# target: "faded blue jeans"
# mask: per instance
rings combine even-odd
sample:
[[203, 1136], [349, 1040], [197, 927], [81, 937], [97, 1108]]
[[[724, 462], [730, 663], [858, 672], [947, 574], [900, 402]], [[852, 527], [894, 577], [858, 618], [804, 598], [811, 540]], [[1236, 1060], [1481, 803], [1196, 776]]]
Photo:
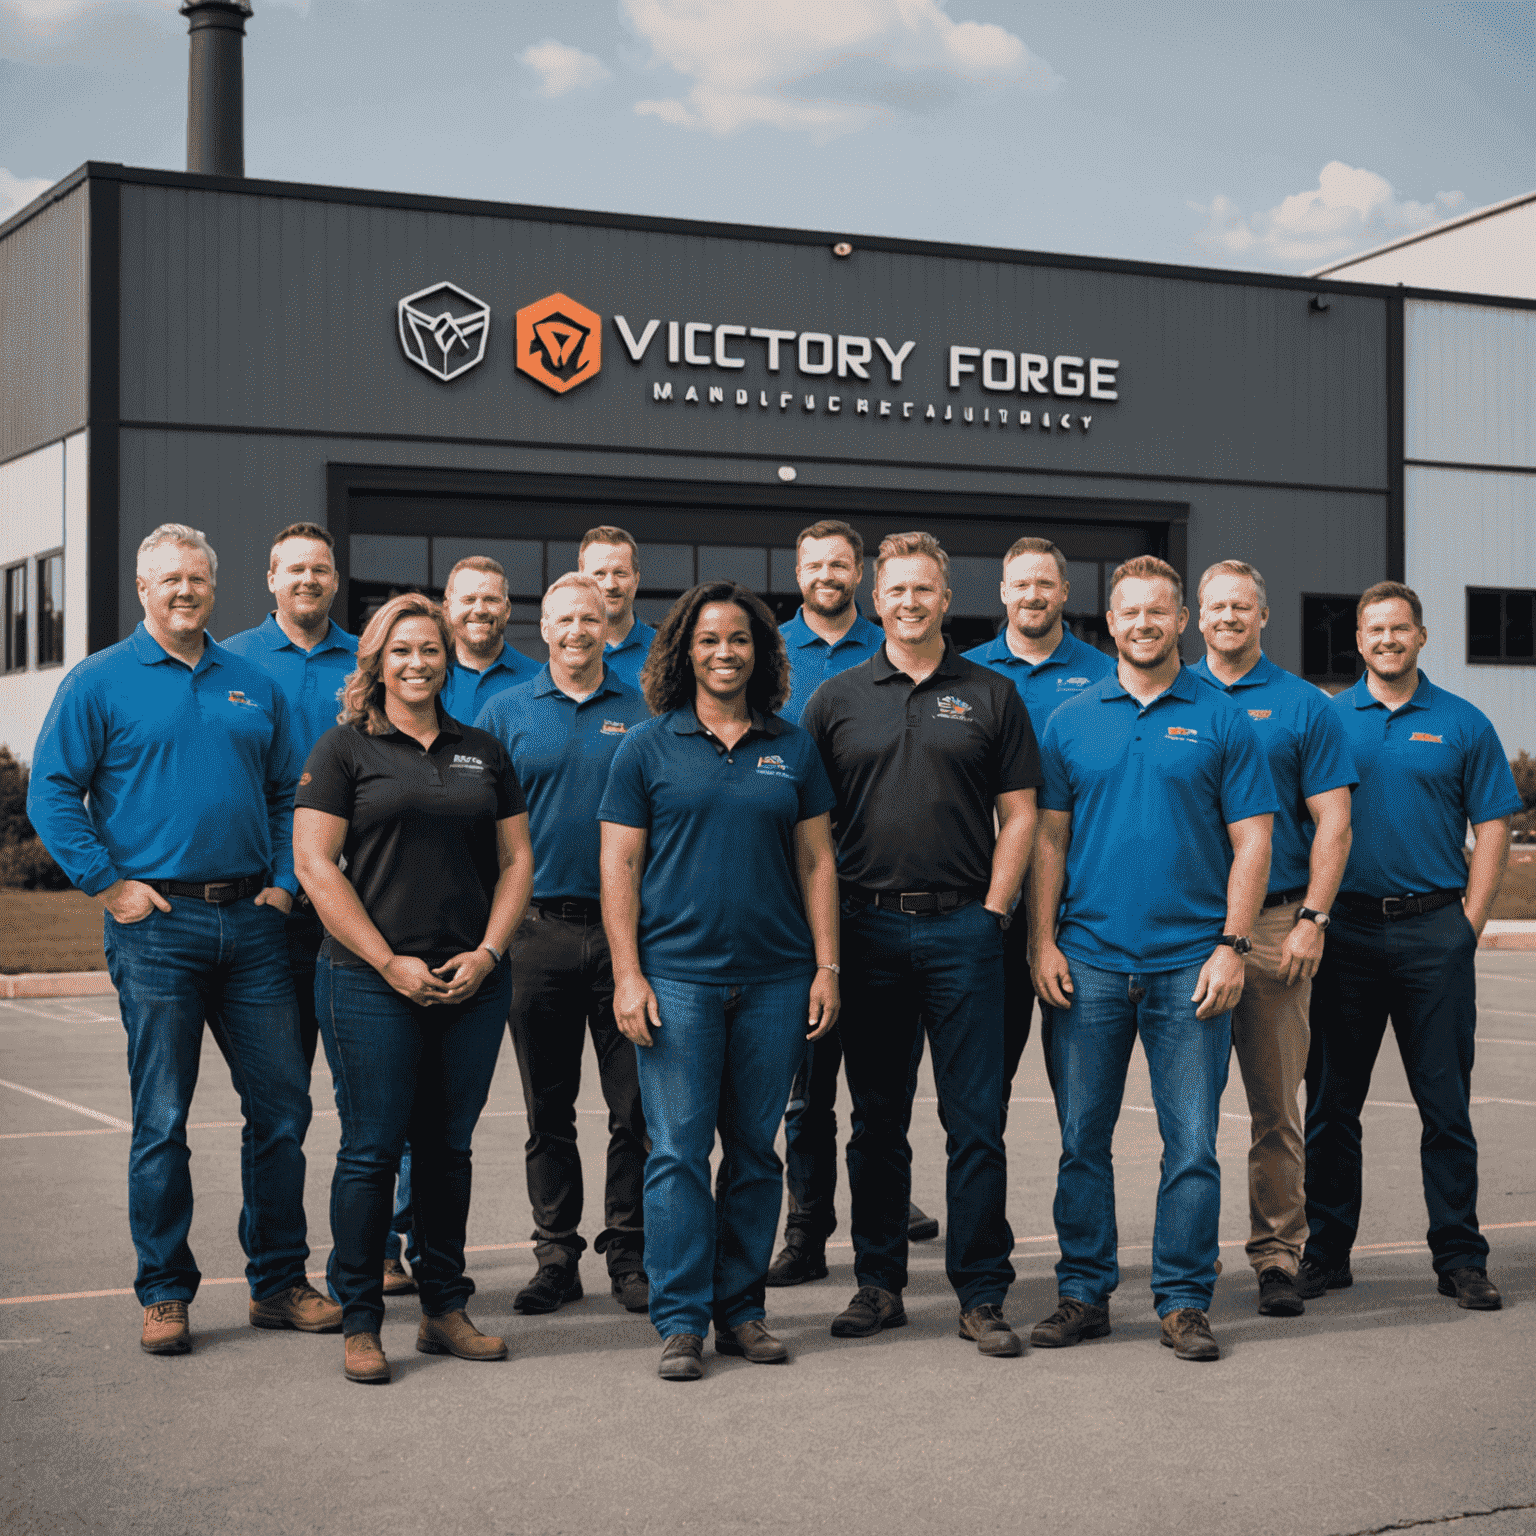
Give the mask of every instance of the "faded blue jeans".
[[1215, 1289], [1221, 1174], [1216, 1154], [1216, 1135], [1230, 1057], [1230, 1012], [1199, 1021], [1192, 998], [1201, 966], [1156, 973], [1117, 974], [1068, 958], [1074, 990], [1070, 1009], [1053, 1009], [1050, 1042], [1054, 1089], [1063, 1142], [1054, 1211], [1061, 1256], [1056, 1269], [1059, 1294], [1104, 1307], [1119, 1281], [1111, 1140], [1121, 1109], [1129, 1059], [1138, 1033], [1148, 1062], [1152, 1094], [1164, 1148], [1156, 1208], [1151, 1283], [1158, 1316], [1184, 1308], [1208, 1309]]
[[129, 1222], [138, 1258], [135, 1293], [143, 1306], [195, 1297], [201, 1277], [187, 1241], [194, 1207], [186, 1126], [198, 1075], [205, 1020], [228, 1065], [245, 1121], [241, 1141], [242, 1208], [238, 1228], [252, 1298], [266, 1299], [305, 1281], [308, 1250], [303, 1202], [305, 1161], [301, 1145], [311, 1117], [309, 1082], [287, 952], [284, 913], [246, 898], [221, 907], [194, 898], [172, 897], [170, 913], [153, 908], [144, 919], [124, 926], [104, 912], [104, 950], [126, 1034], [134, 1120], [129, 1162]]
[[[736, 985], [711, 985], [649, 977], [661, 1020], [650, 1047], [636, 1047], [642, 1105], [652, 1144], [645, 1168], [645, 1265], [650, 1283], [650, 1318], [663, 1339], [686, 1332], [704, 1338], [712, 1321], [729, 1328], [764, 1316], [765, 1276], [770, 1264], [782, 1193], [782, 1168], [774, 1142], [794, 1076], [804, 1056], [811, 971], [802, 975]], [[710, 1158], [718, 1125], [722, 1144], [722, 1183], [718, 1205], [710, 1190]]]

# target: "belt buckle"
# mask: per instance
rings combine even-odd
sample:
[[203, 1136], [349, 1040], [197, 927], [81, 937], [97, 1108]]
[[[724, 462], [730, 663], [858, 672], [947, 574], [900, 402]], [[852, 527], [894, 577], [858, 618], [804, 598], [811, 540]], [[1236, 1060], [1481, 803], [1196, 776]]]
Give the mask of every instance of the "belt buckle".
[[1401, 909], [1406, 906], [1408, 898], [1393, 897], [1382, 898], [1381, 907], [1382, 915], [1386, 918], [1393, 918], [1402, 915]]
[[921, 908], [908, 908], [906, 904], [909, 898], [916, 899], [929, 895], [925, 892], [903, 892], [898, 894], [898, 911], [906, 915], [921, 915]]
[[237, 888], [237, 882], [213, 882], [204, 884], [203, 893], [204, 903], [223, 905], [235, 899], [233, 895], [223, 897], [215, 893], [234, 892]]

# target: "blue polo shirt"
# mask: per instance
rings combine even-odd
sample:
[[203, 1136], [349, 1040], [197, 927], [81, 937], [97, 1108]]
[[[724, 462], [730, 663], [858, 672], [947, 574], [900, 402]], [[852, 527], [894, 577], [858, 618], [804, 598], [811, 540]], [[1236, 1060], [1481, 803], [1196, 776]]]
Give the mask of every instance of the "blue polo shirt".
[[224, 649], [250, 661], [271, 675], [285, 695], [305, 757], [323, 733], [335, 726], [340, 708], [339, 694], [348, 675], [356, 668], [357, 639], [330, 620], [326, 634], [309, 652], [290, 640], [277, 623], [276, 614], [269, 613], [261, 625], [235, 634], [220, 643]]
[[793, 618], [780, 627], [791, 670], [791, 695], [780, 711], [782, 718], [798, 723], [811, 696], [823, 682], [866, 660], [880, 650], [884, 640], [883, 629], [860, 614], [845, 635], [831, 646], [805, 622], [803, 604]]
[[1057, 943], [1069, 958], [1118, 973], [1170, 971], [1205, 962], [1223, 930], [1232, 850], [1227, 825], [1277, 810], [1274, 786], [1257, 735], [1243, 711], [1184, 667], [1167, 690], [1143, 708], [1112, 674], [1051, 715], [1041, 753], [1044, 782], [1037, 799], [1042, 810], [1069, 811], [1073, 818]]
[[292, 804], [304, 758], [284, 695], [269, 674], [209, 639], [195, 669], [168, 654], [140, 623], [130, 637], [83, 660], [64, 677], [45, 720], [32, 767], [27, 813], [46, 847], [76, 886], [94, 896], [120, 879], [204, 882], [258, 875], [296, 895], [292, 848]]
[[623, 641], [616, 645], [610, 642], [605, 645], [604, 658], [605, 668], [637, 692], [641, 691], [639, 676], [657, 631], [637, 618]]
[[1037, 664], [1026, 661], [1010, 650], [1006, 628], [991, 641], [963, 653], [966, 659], [992, 669], [1011, 679], [1025, 706], [1038, 740], [1043, 738], [1048, 720], [1059, 706], [1077, 697], [1083, 689], [1116, 671], [1116, 661], [1064, 629], [1062, 641], [1047, 659]]
[[1467, 823], [1479, 824], [1521, 811], [1523, 805], [1493, 723], [1470, 702], [1432, 684], [1421, 669], [1418, 687], [1410, 701], [1391, 712], [1369, 692], [1366, 676], [1330, 701], [1344, 728], [1360, 782], [1351, 808], [1354, 838], [1341, 890], [1374, 898], [1465, 888], [1468, 868], [1463, 853]]
[[1222, 684], [1211, 672], [1204, 656], [1190, 668], [1197, 677], [1244, 709], [1259, 736], [1276, 789], [1279, 808], [1275, 818], [1268, 890], [1272, 893], [1304, 889], [1310, 881], [1310, 851], [1316, 829], [1305, 799], [1342, 787], [1353, 788], [1359, 782], [1349, 745], [1327, 694], [1282, 669], [1261, 653], [1257, 663], [1234, 684]]
[[649, 728], [628, 734], [615, 754], [598, 819], [648, 831], [647, 860], [642, 882], [639, 945], [642, 970], [649, 976], [706, 984], [745, 983], [809, 972], [815, 965], [813, 940], [804, 911], [794, 837], [797, 824], [831, 811], [836, 801], [810, 734], [777, 716], [754, 716], [748, 734], [730, 751], [702, 726], [691, 707], [662, 714]]
[[597, 691], [578, 703], [556, 685], [546, 664], [534, 679], [498, 695], [483, 710], [475, 725], [496, 738], [506, 748], [528, 804], [535, 867], [532, 897], [541, 900], [577, 899], [596, 900], [600, 897], [598, 811], [614, 755], [628, 733], [652, 719], [641, 696], [606, 669]]
[[455, 658], [450, 661], [447, 677], [439, 697], [445, 712], [462, 723], [474, 724], [482, 709], [496, 696], [537, 676], [540, 669], [539, 664], [507, 644], [494, 662], [482, 671], [464, 666]]

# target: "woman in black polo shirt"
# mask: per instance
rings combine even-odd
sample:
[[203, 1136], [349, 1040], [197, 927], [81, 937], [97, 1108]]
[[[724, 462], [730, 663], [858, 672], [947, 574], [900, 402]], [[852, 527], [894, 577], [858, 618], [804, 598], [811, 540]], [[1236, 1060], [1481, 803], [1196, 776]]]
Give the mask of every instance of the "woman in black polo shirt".
[[473, 1360], [504, 1359], [505, 1342], [476, 1331], [463, 1310], [475, 1287], [464, 1272], [472, 1135], [493, 1075], [510, 999], [510, 973], [502, 955], [527, 905], [533, 860], [524, 800], [510, 761], [496, 739], [451, 719], [437, 702], [454, 644], [439, 606], [410, 593], [391, 600], [371, 620], [358, 643], [358, 669], [347, 680], [340, 723], [317, 742], [300, 780], [294, 820], [295, 869], [327, 932], [316, 970], [316, 1005], [335, 1084], [342, 1136], [330, 1199], [333, 1242], [327, 1278], [343, 1309], [346, 1376], [360, 1382], [388, 1382], [390, 1373], [378, 1336], [384, 1312], [382, 1274], [395, 1170], [407, 1137], [412, 1148], [411, 1193], [422, 1316], [416, 1349]]
[[[716, 1352], [764, 1364], [783, 1361], [788, 1353], [764, 1326], [764, 1287], [783, 1189], [774, 1140], [806, 1042], [828, 1032], [838, 1013], [838, 889], [829, 815], [835, 798], [810, 735], [774, 714], [790, 692], [783, 640], [762, 600], [732, 582], [702, 584], [678, 600], [654, 640], [642, 678], [647, 702], [659, 718], [627, 736], [615, 755], [601, 807], [602, 912], [612, 954], [617, 1025], [636, 1044], [642, 1100], [651, 1140], [644, 1191], [651, 1319], [665, 1342], [659, 1372], [667, 1380], [693, 1380], [702, 1375], [702, 1340], [713, 1320]], [[710, 1160], [717, 1124], [724, 1152], [718, 1199], [711, 1199]]]

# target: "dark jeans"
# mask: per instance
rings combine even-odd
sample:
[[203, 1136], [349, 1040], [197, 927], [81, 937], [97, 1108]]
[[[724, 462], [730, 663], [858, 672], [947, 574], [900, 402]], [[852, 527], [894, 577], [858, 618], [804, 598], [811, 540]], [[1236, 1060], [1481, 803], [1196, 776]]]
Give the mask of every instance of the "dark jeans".
[[[1014, 908], [1012, 923], [1003, 940], [1003, 1123], [1006, 1130], [1008, 1104], [1015, 1076], [1029, 1039], [1036, 996], [1028, 962], [1029, 931], [1025, 901], [1021, 899]], [[1048, 1080], [1054, 1088], [1054, 1072], [1051, 1053], [1051, 1010], [1041, 1002], [1040, 1039]]]
[[845, 898], [842, 904], [843, 1010], [839, 1026], [853, 1110], [847, 1150], [856, 1280], [898, 1293], [906, 1287], [911, 1151], [907, 1136], [913, 1100], [913, 1058], [925, 1027], [942, 1114], [948, 1131], [946, 1270], [964, 1308], [1002, 1302], [1015, 1275], [1009, 1257], [1014, 1241], [1005, 1213], [1007, 1172], [1002, 1139], [1002, 934], [995, 918], [977, 900], [945, 914], [910, 915], [865, 906]]
[[604, 1229], [593, 1246], [606, 1256], [611, 1277], [643, 1269], [643, 1194], [645, 1161], [649, 1146], [640, 1096], [635, 1045], [620, 1033], [611, 1008], [615, 981], [601, 919], [565, 918], [531, 910], [514, 936], [509, 955], [514, 981], [508, 1022], [521, 1073], [529, 1130], [526, 1146], [527, 1183], [534, 1221], [535, 1254], [540, 1264], [573, 1262], [587, 1246], [579, 1233], [584, 1196], [576, 1111], [585, 1036], [590, 1027], [597, 1058], [600, 1083], [609, 1110]]
[[397, 1167], [408, 1136], [412, 1152], [410, 1175], [417, 1282], [424, 1314], [436, 1317], [464, 1307], [475, 1287], [464, 1271], [465, 1233], [471, 1194], [471, 1142], [495, 1069], [512, 985], [506, 960], [494, 969], [471, 999], [457, 1006], [417, 1006], [398, 994], [371, 967], [336, 961], [328, 943], [317, 963], [316, 999], [320, 1025], [336, 1084], [342, 1136], [331, 1191], [332, 1252], [327, 1271], [331, 1292], [342, 1305], [345, 1333], [377, 1332], [384, 1316], [382, 1273]]
[[1459, 902], [1430, 913], [1394, 921], [1361, 921], [1335, 905], [1324, 955], [1313, 982], [1310, 1019], [1311, 1041], [1306, 1073], [1306, 1211], [1310, 1232], [1304, 1256], [1330, 1269], [1346, 1263], [1358, 1230], [1361, 1204], [1362, 1137], [1360, 1115], [1389, 1017], [1422, 1125], [1420, 1159], [1429, 1223], [1427, 1239], [1436, 1273], [1485, 1265], [1489, 1249], [1476, 1219], [1477, 1149], [1469, 1111], [1476, 1019], [1475, 936]]
[[286, 950], [294, 988], [300, 1042], [306, 1066], [313, 1068], [319, 1033], [314, 997], [314, 982], [317, 956], [326, 933], [311, 905], [301, 897], [286, 920]]
[[311, 1117], [308, 1073], [300, 1051], [292, 983], [282, 946], [284, 917], [277, 909], [243, 899], [222, 908], [193, 898], [172, 897], [170, 913], [155, 908], [140, 921], [125, 926], [104, 913], [104, 948], [127, 1037], [133, 1120], [129, 1165], [129, 1221], [138, 1260], [135, 1290], [141, 1305], [194, 1298], [201, 1278], [187, 1240], [194, 1209], [186, 1126], [198, 1074], [205, 1020], [228, 1065], [244, 1118], [241, 1146], [242, 1209], [238, 1227], [252, 1297], [263, 1300], [305, 1281], [306, 1241], [303, 1138]]

